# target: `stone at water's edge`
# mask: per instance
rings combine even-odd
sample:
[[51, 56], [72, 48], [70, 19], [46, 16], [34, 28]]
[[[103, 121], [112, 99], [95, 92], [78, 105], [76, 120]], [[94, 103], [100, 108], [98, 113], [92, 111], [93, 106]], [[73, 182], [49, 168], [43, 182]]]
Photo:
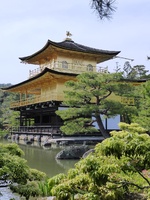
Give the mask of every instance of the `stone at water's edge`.
[[90, 148], [88, 146], [84, 145], [80, 146], [71, 146], [67, 147], [61, 151], [56, 155], [56, 159], [78, 159], [82, 158], [83, 154], [89, 150]]
[[0, 200], [8, 200], [12, 199], [19, 200], [21, 199], [19, 195], [15, 193], [12, 193], [12, 192], [9, 187], [1, 187], [0, 190]]
[[56, 197], [55, 196], [51, 196], [49, 197], [40, 197], [35, 200], [56, 200]]
[[89, 154], [94, 153], [96, 151], [93, 149], [91, 149], [89, 150], [83, 154], [82, 158], [86, 158]]

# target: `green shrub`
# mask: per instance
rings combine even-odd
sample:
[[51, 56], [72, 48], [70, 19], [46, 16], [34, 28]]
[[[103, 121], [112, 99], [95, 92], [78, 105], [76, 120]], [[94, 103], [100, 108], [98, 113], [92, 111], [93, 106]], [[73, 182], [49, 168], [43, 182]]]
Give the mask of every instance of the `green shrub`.
[[95, 152], [90, 154], [85, 158], [80, 160], [75, 166], [75, 169], [70, 169], [67, 176], [63, 175], [56, 176], [50, 179], [49, 180], [50, 187], [52, 195], [56, 196], [60, 200], [71, 200], [75, 197], [76, 199], [85, 200], [96, 200], [100, 199], [105, 200], [124, 200], [129, 198], [127, 197], [136, 197], [136, 199], [141, 198], [141, 192], [143, 195], [143, 199], [147, 199], [150, 192], [150, 137], [146, 133], [146, 131], [137, 124], [130, 124], [120, 123], [121, 131], [115, 131], [111, 132], [112, 137], [106, 139], [101, 143], [97, 144], [95, 148]]

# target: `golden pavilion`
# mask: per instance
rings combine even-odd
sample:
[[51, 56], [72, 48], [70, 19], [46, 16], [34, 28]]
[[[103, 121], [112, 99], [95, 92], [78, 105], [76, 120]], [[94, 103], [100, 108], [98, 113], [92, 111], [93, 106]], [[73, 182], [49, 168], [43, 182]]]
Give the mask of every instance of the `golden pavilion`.
[[28, 127], [32, 126], [37, 127], [55, 127], [58, 131], [63, 122], [54, 112], [59, 109], [63, 109], [64, 94], [63, 92], [65, 88], [65, 82], [71, 80], [75, 80], [77, 75], [83, 72], [96, 72], [98, 69], [101, 73], [104, 69], [98, 68], [97, 64], [106, 61], [115, 57], [121, 51], [111, 51], [98, 49], [89, 47], [75, 42], [71, 39], [69, 34], [67, 34], [67, 38], [61, 42], [56, 42], [49, 40], [47, 42], [43, 48], [29, 56], [19, 58], [22, 63], [35, 65], [37, 67], [33, 70], [30, 70], [28, 79], [24, 81], [4, 89], [7, 91], [19, 94], [19, 101], [12, 102], [11, 109], [21, 112], [19, 119], [20, 123], [20, 127]]

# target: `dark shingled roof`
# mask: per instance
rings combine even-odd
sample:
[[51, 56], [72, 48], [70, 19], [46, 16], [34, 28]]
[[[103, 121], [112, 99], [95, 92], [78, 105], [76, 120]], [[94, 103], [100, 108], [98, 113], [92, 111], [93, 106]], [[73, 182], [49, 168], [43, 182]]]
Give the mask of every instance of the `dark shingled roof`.
[[[75, 77], [80, 74], [75, 73], [71, 73], [63, 72], [56, 71], [48, 68], [45, 68], [42, 72], [31, 78], [17, 84], [8, 86], [9, 87], [0, 88], [1, 89], [5, 91], [10, 90], [14, 88], [22, 85], [26, 83], [28, 83], [41, 77], [48, 72], [49, 73], [59, 75], [65, 76], [64, 75], [68, 76]], [[121, 81], [130, 82], [135, 83], [133, 82], [138, 83], [142, 83], [148, 81], [145, 79], [137, 79], [139, 80], [135, 79], [121, 79]]]
[[76, 43], [70, 39], [69, 38], [61, 42], [54, 42], [50, 40], [48, 40], [46, 44], [42, 49], [31, 55], [30, 56], [22, 57], [18, 58], [22, 61], [26, 61], [30, 59], [31, 58], [32, 58], [40, 53], [46, 49], [50, 46], [52, 46], [65, 50], [69, 50], [77, 52], [87, 53], [91, 54], [102, 55], [100, 54], [108, 55], [112, 56], [112, 57], [117, 55], [117, 54], [121, 52], [119, 51], [112, 51], [104, 50], [93, 48], [86, 46]]
[[48, 68], [45, 68], [42, 72], [31, 78], [17, 84], [8, 86], [9, 87], [0, 88], [5, 91], [6, 90], [8, 90], [22, 85], [26, 83], [28, 83], [41, 77], [48, 72], [53, 74], [60, 75], [64, 76], [64, 75], [68, 76], [75, 77], [80, 74], [75, 73], [71, 73], [63, 72], [56, 71]]
[[61, 48], [75, 51], [80, 52], [90, 53], [95, 54], [100, 54], [98, 53], [103, 54], [103, 53], [106, 54], [111, 54], [109, 55], [116, 54], [117, 54], [121, 51], [112, 51], [104, 50], [93, 48], [79, 44], [74, 42], [75, 41], [70, 40], [66, 40], [62, 42], [56, 43], [52, 43], [52, 41], [48, 40], [49, 44], [52, 44], [57, 47]]

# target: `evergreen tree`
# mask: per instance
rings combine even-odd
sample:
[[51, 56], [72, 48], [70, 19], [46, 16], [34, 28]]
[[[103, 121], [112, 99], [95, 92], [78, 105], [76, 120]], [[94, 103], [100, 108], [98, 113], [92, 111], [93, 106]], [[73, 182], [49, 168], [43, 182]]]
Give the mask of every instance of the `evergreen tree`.
[[134, 87], [130, 84], [120, 80], [121, 76], [119, 73], [96, 73], [83, 73], [77, 76], [77, 82], [72, 81], [68, 81], [66, 84], [67, 90], [65, 91], [66, 97], [66, 101], [64, 102], [69, 108], [65, 110], [61, 110], [56, 112], [64, 120], [64, 124], [61, 128], [62, 132], [66, 134], [84, 133], [99, 132], [94, 126], [95, 122], [97, 123], [100, 131], [105, 138], [109, 137], [109, 133], [105, 130], [102, 117], [107, 118], [115, 116], [119, 114], [123, 115], [125, 114], [132, 113], [135, 108], [127, 105], [120, 102], [120, 96], [132, 97], [133, 93]]
[[131, 79], [131, 80], [136, 79], [143, 79], [148, 78], [147, 72], [150, 70], [146, 70], [144, 65], [137, 65], [132, 67], [129, 61], [128, 61], [126, 62], [125, 63], [123, 68], [123, 72], [122, 73], [124, 78]]
[[[17, 118], [19, 117], [19, 113], [16, 111], [11, 110], [10, 107], [11, 102], [12, 102], [18, 99], [18, 95], [11, 93], [6, 92], [1, 89], [0, 92], [0, 129], [8, 128], [12, 126], [16, 126], [18, 125], [18, 121]], [[10, 86], [11, 84], [7, 83], [9, 84], [0, 84], [0, 88], [4, 88]]]
[[99, 15], [97, 16], [101, 19], [105, 19], [103, 18], [109, 19], [111, 18], [113, 13], [116, 11], [115, 2], [117, 0], [92, 0], [91, 3], [91, 8], [95, 10], [94, 11]]
[[112, 137], [106, 139], [102, 142], [96, 145], [94, 152], [89, 154], [88, 156], [81, 160], [76, 164], [74, 169], [70, 169], [66, 175], [60, 174], [55, 176], [48, 180], [50, 189], [52, 194], [57, 197], [57, 199], [63, 200], [67, 199], [69, 200], [73, 199], [80, 200], [101, 200], [99, 199], [108, 200], [128, 200], [126, 199], [135, 200], [145, 200], [150, 198], [150, 138], [148, 134], [146, 134], [146, 130], [141, 127], [137, 124], [133, 123], [132, 124], [120, 123], [119, 125], [121, 130], [111, 132]]
[[133, 121], [138, 123], [143, 127], [147, 129], [149, 132], [150, 130], [150, 125], [149, 121], [150, 117], [150, 80], [148, 81], [143, 85], [140, 86], [142, 87], [137, 88], [138, 97], [137, 101], [138, 105], [138, 111], [137, 116], [136, 114], [133, 118]]

